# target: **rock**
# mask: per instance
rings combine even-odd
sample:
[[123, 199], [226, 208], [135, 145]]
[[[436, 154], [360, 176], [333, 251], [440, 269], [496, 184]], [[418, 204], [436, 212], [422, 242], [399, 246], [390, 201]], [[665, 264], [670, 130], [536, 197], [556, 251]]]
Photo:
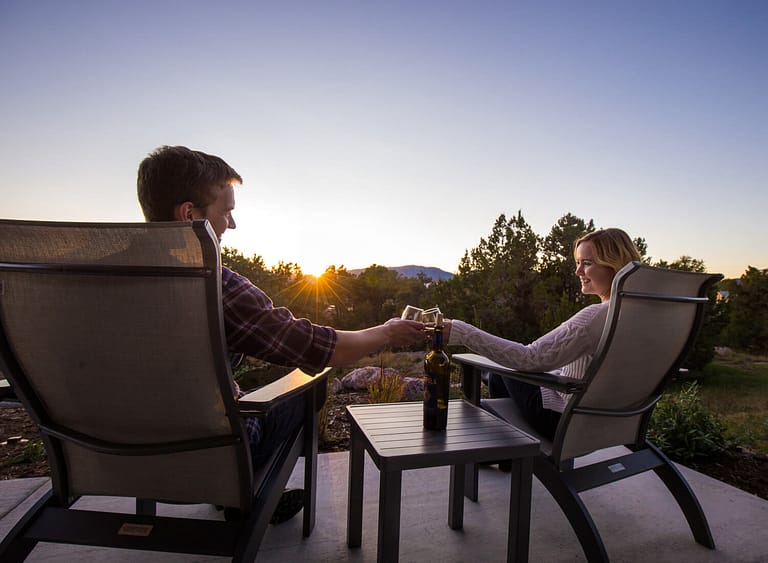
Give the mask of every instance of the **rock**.
[[[377, 366], [368, 366], [354, 369], [343, 377], [335, 379], [332, 383], [331, 387], [331, 391], [334, 395], [344, 391], [367, 391], [369, 386], [379, 380], [381, 373], [381, 368]], [[423, 379], [419, 377], [410, 377], [406, 376], [401, 378], [405, 386], [403, 396], [403, 400], [420, 400], [423, 398], [424, 388]], [[384, 368], [384, 374], [387, 376], [399, 376], [399, 372], [393, 368]]]
[[[380, 378], [381, 372], [381, 368], [376, 366], [369, 366], [355, 369], [347, 374], [340, 380], [344, 390], [351, 391], [366, 391], [369, 385], [375, 382]], [[384, 373], [386, 376], [399, 375], [397, 371], [393, 368], [384, 368]]]
[[403, 396], [404, 400], [409, 401], [422, 400], [424, 395], [424, 383], [423, 378], [403, 377], [402, 380], [405, 385]]
[[344, 389], [342, 382], [339, 378], [334, 378], [331, 383], [331, 393], [336, 394], [340, 392]]

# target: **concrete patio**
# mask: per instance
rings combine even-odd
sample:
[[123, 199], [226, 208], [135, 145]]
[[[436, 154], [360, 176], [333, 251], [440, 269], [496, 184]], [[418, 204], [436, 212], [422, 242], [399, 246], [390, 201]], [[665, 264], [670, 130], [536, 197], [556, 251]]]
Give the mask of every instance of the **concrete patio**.
[[[674, 500], [654, 474], [643, 474], [581, 495], [591, 512], [613, 562], [768, 562], [768, 502], [687, 468], [681, 467], [709, 519], [717, 549], [713, 551], [696, 544]], [[403, 472], [400, 560], [410, 562], [505, 561], [509, 476], [493, 468], [481, 469], [479, 503], [465, 502], [464, 530], [452, 531], [447, 524], [449, 469], [444, 467]], [[366, 455], [363, 547], [351, 550], [346, 547], [347, 452], [319, 455], [317, 524], [311, 538], [302, 539], [299, 518], [268, 530], [257, 561], [271, 562], [367, 562], [376, 560], [378, 471]], [[578, 541], [556, 503], [534, 477], [531, 523], [530, 562], [576, 562], [585, 560]], [[222, 561], [227, 559], [43, 544], [34, 550], [28, 561], [131, 562], [157, 561], [161, 562]], [[4, 537], [23, 512], [49, 486], [46, 478], [0, 481], [0, 537]], [[130, 511], [133, 503], [126, 499], [92, 498], [80, 500], [81, 505], [115, 511]], [[221, 517], [208, 505], [184, 506], [160, 505], [160, 513]], [[297, 487], [301, 481], [300, 465], [291, 479]]]

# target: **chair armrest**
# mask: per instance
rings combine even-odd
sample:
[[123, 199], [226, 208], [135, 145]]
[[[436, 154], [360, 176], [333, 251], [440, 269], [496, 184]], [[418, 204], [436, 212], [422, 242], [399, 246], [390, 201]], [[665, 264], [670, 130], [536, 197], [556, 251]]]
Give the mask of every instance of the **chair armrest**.
[[505, 367], [482, 356], [475, 354], [454, 354], [451, 358], [461, 364], [472, 366], [481, 371], [487, 371], [528, 383], [557, 390], [567, 393], [572, 393], [582, 391], [586, 384], [581, 380], [545, 372], [527, 372]]
[[310, 390], [314, 387], [320, 386], [318, 395], [324, 398], [327, 388], [328, 372], [332, 369], [328, 367], [321, 372], [313, 376], [299, 369], [294, 370], [277, 380], [246, 394], [238, 400], [241, 416], [252, 416], [266, 413], [274, 405], [282, 401]]

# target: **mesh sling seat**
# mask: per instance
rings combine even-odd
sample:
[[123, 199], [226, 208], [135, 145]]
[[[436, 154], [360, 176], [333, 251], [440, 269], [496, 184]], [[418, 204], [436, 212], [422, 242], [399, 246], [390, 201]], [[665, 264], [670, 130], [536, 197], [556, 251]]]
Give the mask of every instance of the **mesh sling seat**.
[[[680, 472], [658, 448], [645, 437], [653, 409], [668, 382], [677, 374], [699, 331], [709, 289], [722, 275], [687, 272], [656, 268], [633, 261], [618, 272], [613, 281], [610, 305], [601, 339], [582, 380], [546, 373], [524, 372], [507, 368], [476, 354], [455, 354], [452, 359], [461, 364], [463, 388], [468, 399], [541, 440], [540, 454], [534, 463], [534, 474], [558, 503], [572, 526], [589, 561], [609, 561], [608, 556], [600, 535], [579, 493], [647, 471], [653, 470], [673, 495], [685, 516], [696, 541], [710, 549], [715, 547], [709, 526], [697, 498]], [[553, 441], [543, 437], [525, 421], [511, 398], [480, 399], [481, 379], [484, 373], [493, 373], [571, 394], [560, 420]], [[631, 453], [580, 467], [574, 468], [574, 458], [614, 446], [625, 446]], [[477, 488], [477, 470], [475, 466], [469, 479], [470, 490]]]
[[[14, 393], [40, 428], [51, 472], [51, 488], [18, 522], [0, 544], [0, 561], [23, 561], [38, 541], [158, 551], [228, 556], [239, 562], [254, 560], [271, 516], [299, 457], [304, 456], [303, 535], [308, 536], [314, 527], [318, 412], [326, 397], [327, 373], [313, 377], [298, 370], [236, 401], [224, 333], [220, 253], [216, 237], [206, 220], [190, 223], [84, 224], [1, 220], [0, 231], [0, 367]], [[258, 472], [254, 473], [244, 421], [245, 415], [262, 415], [278, 402], [298, 394], [304, 395], [305, 421]], [[228, 507], [226, 520], [156, 516], [154, 502], [203, 503]], [[91, 495], [136, 498], [137, 514], [88, 511], [71, 506], [78, 498]]]

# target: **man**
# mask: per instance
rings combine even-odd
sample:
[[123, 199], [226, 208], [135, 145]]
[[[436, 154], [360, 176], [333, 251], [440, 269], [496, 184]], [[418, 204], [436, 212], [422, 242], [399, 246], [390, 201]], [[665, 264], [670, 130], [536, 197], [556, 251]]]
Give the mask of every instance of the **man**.
[[[222, 271], [222, 290], [223, 312], [227, 343], [232, 357], [237, 360], [247, 355], [280, 365], [300, 368], [310, 373], [317, 373], [328, 365], [339, 366], [350, 364], [386, 346], [422, 343], [424, 339], [424, 325], [418, 322], [393, 319], [381, 325], [357, 331], [342, 331], [314, 324], [306, 319], [298, 319], [285, 307], [274, 307], [270, 298], [246, 278], [225, 267]], [[241, 176], [221, 158], [181, 146], [162, 146], [143, 160], [138, 169], [137, 187], [138, 197], [147, 221], [180, 221], [207, 219], [220, 242], [225, 231], [237, 227], [232, 214], [235, 208], [234, 183], [242, 184]], [[246, 422], [250, 440], [254, 467], [261, 465], [303, 419], [303, 405], [299, 399], [286, 402], [264, 419], [249, 418]], [[279, 523], [293, 517], [301, 508], [301, 494], [294, 491], [286, 491], [272, 518], [272, 523]]]

